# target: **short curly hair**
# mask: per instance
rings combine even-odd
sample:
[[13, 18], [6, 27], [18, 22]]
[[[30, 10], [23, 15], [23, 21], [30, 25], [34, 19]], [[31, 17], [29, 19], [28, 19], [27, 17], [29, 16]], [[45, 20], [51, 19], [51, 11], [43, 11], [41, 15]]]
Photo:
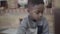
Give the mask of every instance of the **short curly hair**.
[[40, 4], [44, 4], [44, 0], [28, 0], [28, 5], [31, 4], [36, 5]]

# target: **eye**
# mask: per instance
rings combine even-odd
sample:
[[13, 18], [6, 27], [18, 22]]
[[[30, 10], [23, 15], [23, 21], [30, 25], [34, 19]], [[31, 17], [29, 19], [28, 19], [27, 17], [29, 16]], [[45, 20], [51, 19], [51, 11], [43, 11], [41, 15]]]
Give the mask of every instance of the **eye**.
[[41, 13], [40, 12], [39, 9], [36, 13], [37, 14]]
[[39, 10], [35, 13], [37, 14], [41, 13], [42, 14], [44, 12]]

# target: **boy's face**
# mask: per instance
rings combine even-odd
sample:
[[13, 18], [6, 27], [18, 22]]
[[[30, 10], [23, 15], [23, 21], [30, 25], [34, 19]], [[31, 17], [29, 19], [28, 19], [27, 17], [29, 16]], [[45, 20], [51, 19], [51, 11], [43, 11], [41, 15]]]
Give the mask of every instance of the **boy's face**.
[[31, 5], [28, 7], [29, 13], [32, 18], [33, 19], [37, 20], [41, 19], [41, 18], [43, 15], [44, 8], [44, 4], [39, 4], [41, 5]]

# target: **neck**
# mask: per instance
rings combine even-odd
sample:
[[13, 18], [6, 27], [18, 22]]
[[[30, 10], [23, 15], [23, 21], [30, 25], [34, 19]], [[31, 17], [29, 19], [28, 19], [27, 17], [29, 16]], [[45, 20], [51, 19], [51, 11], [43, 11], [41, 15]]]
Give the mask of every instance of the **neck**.
[[36, 19], [38, 20], [34, 19], [32, 18], [34, 17], [29, 16], [30, 19], [35, 22], [39, 21], [41, 19]]

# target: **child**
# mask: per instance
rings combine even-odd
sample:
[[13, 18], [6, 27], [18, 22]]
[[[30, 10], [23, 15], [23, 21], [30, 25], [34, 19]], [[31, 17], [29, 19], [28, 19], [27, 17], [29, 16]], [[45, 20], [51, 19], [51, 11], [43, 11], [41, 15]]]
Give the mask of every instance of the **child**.
[[50, 34], [47, 32], [49, 32], [48, 28], [48, 24], [45, 18], [44, 16], [43, 18], [44, 5], [44, 4], [43, 0], [28, 0], [28, 13], [29, 13], [28, 17], [24, 18], [20, 25], [19, 29], [17, 34]]

